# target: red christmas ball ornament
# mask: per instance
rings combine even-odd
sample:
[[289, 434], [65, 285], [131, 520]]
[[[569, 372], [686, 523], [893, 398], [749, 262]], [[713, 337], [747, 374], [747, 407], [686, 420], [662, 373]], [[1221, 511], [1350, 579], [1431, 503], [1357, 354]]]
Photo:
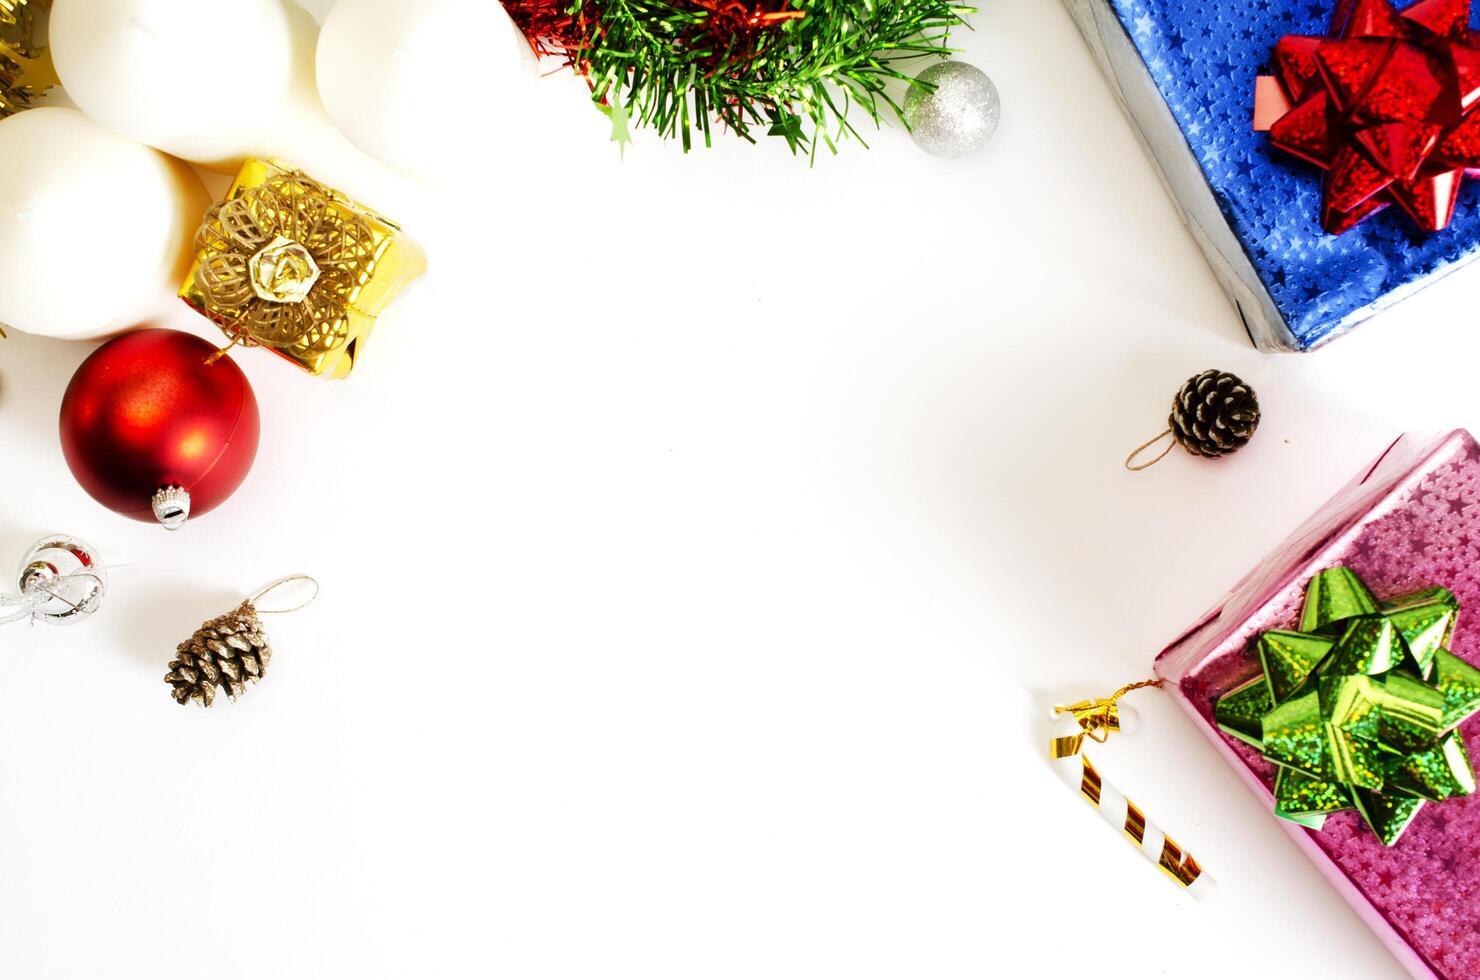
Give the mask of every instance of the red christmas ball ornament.
[[139, 521], [157, 521], [172, 529], [182, 526], [188, 517], [207, 513], [227, 499], [243, 482], [255, 458], [259, 436], [259, 411], [253, 390], [239, 367], [210, 343], [194, 335], [168, 329], [144, 329], [117, 337], [96, 350], [77, 370], [64, 395], [60, 416], [60, 437], [65, 458], [78, 483], [102, 505]]

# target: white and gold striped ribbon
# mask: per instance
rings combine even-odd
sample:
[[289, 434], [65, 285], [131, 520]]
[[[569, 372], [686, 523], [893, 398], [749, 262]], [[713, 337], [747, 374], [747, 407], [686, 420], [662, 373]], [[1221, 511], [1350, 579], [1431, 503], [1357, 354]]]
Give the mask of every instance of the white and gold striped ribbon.
[[[1203, 871], [1195, 858], [1147, 818], [1142, 810], [1102, 777], [1099, 771], [1081, 751], [1087, 730], [1081, 719], [1083, 715], [1062, 707], [1058, 711], [1051, 751], [1054, 767], [1061, 779], [1098, 811], [1105, 821], [1125, 834], [1147, 859], [1153, 862], [1174, 881], [1200, 902], [1217, 886], [1215, 880]], [[1112, 723], [1106, 726], [1106, 732], [1118, 729], [1118, 720], [1112, 713]]]

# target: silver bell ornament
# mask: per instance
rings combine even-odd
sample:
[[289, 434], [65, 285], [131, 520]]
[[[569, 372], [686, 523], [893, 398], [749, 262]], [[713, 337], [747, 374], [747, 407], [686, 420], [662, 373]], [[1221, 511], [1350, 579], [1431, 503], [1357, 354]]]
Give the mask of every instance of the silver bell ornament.
[[976, 152], [992, 137], [1000, 121], [1001, 103], [996, 87], [985, 73], [965, 62], [947, 61], [928, 67], [916, 77], [918, 84], [911, 87], [905, 99], [904, 117], [915, 143], [929, 154], [944, 158], [958, 158]]
[[30, 548], [22, 559], [17, 578], [17, 594], [0, 592], [0, 624], [26, 620], [56, 624], [78, 623], [101, 607], [107, 588], [106, 571], [93, 547], [78, 539], [62, 533], [43, 538]]

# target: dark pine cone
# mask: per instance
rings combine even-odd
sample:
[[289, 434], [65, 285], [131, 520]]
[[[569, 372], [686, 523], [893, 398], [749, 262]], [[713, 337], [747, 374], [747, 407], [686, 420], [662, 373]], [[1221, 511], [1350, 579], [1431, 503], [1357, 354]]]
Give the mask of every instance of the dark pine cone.
[[1207, 370], [1189, 379], [1176, 394], [1168, 423], [1177, 442], [1190, 453], [1211, 458], [1234, 452], [1246, 445], [1260, 422], [1260, 410], [1255, 392], [1236, 376], [1226, 372]]
[[233, 611], [209, 621], [177, 647], [176, 658], [170, 662], [165, 680], [171, 684], [174, 699], [181, 704], [194, 700], [207, 707], [213, 703], [217, 687], [223, 688], [233, 701], [243, 692], [247, 681], [257, 682], [264, 674], [272, 654], [255, 608], [248, 600]]

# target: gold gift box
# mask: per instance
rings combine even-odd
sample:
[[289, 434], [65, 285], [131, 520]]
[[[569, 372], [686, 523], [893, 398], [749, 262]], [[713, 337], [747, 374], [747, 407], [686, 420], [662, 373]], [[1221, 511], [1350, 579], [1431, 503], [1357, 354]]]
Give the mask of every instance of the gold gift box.
[[58, 83], [49, 48], [45, 44], [45, 25], [51, 0], [0, 0], [0, 119], [34, 106], [36, 99]]
[[178, 295], [190, 306], [219, 325], [234, 344], [266, 347], [312, 374], [338, 378], [348, 376], [379, 315], [401, 289], [426, 271], [425, 253], [392, 222], [283, 163], [251, 159], [244, 164], [224, 200], [209, 210], [195, 238], [196, 258]]

